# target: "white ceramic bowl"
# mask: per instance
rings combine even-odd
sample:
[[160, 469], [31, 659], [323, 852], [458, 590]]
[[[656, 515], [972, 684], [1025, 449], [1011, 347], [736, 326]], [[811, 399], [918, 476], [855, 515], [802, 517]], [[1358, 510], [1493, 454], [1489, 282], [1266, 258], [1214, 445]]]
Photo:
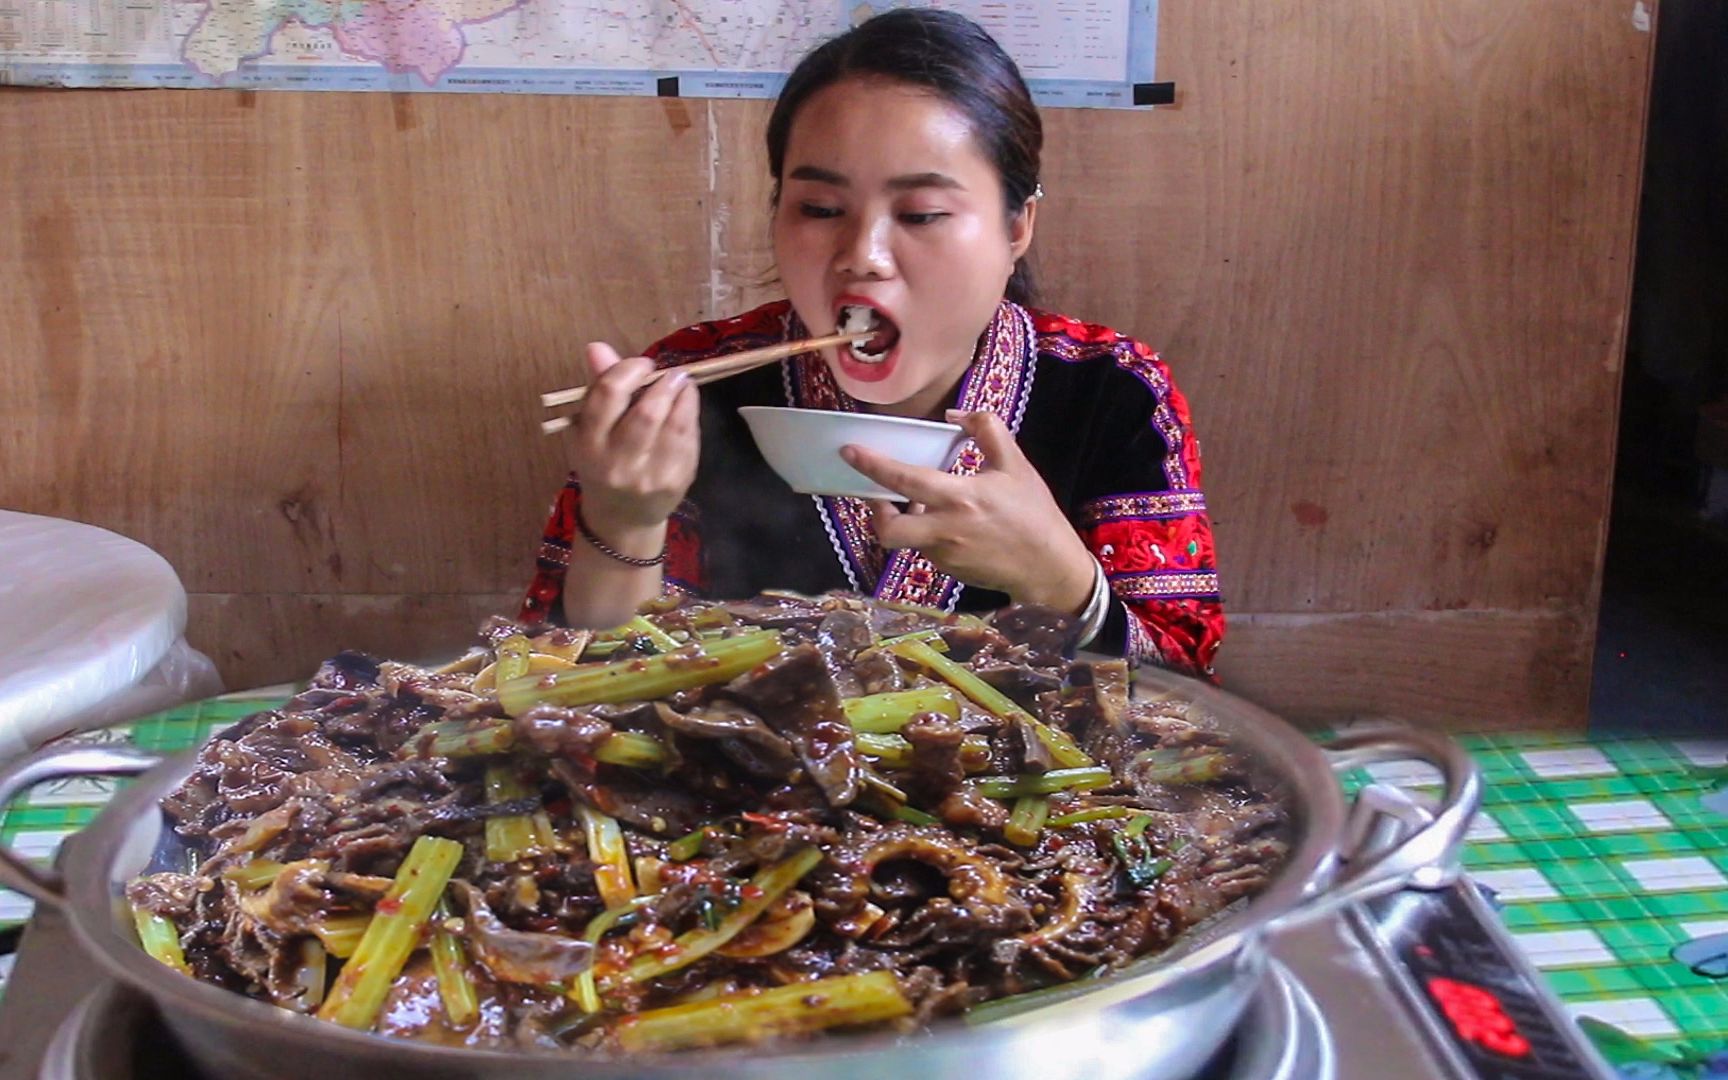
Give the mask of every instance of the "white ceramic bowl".
[[796, 492], [829, 496], [840, 495], [903, 501], [905, 496], [876, 484], [851, 467], [840, 457], [840, 448], [851, 443], [868, 447], [906, 464], [944, 470], [952, 464], [965, 438], [964, 430], [955, 424], [874, 414], [746, 405], [739, 409], [766, 461]]

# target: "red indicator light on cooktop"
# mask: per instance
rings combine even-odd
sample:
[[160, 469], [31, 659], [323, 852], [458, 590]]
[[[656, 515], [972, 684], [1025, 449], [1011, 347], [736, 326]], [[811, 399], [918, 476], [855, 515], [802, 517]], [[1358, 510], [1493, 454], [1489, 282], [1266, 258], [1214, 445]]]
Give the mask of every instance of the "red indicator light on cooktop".
[[1530, 1044], [1518, 1031], [1515, 1023], [1506, 1015], [1498, 998], [1487, 990], [1471, 984], [1443, 977], [1432, 977], [1427, 982], [1427, 989], [1461, 1039], [1500, 1055], [1522, 1058], [1530, 1054]]

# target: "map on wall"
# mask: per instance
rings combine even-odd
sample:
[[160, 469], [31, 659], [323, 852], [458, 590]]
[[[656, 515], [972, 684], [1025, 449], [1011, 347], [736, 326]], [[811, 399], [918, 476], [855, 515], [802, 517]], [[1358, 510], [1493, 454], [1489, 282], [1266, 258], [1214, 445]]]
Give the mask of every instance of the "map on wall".
[[[876, 12], [898, 5], [891, 0], [0, 0], [0, 84], [70, 87], [130, 87], [603, 94], [708, 97], [773, 97], [796, 60], [816, 44]], [[1045, 105], [1115, 107], [1164, 103], [1169, 87], [1153, 83], [1157, 0], [911, 0], [918, 5], [956, 9], [983, 24], [1016, 59], [1039, 101]]]

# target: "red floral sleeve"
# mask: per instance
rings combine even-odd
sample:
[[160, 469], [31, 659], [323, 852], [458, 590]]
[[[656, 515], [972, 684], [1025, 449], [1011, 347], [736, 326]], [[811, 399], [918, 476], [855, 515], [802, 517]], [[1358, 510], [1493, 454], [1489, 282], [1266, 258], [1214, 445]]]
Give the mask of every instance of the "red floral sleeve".
[[1201, 459], [1186, 400], [1174, 384], [1167, 365], [1148, 347], [1110, 329], [1054, 315], [1035, 314], [1041, 349], [1067, 362], [1110, 362], [1135, 377], [1151, 394], [1144, 412], [1137, 415], [1133, 432], [1111, 434], [1116, 439], [1103, 451], [1097, 490], [1111, 492], [1082, 502], [1075, 526], [1103, 567], [1114, 599], [1100, 642], [1120, 642], [1123, 654], [1210, 678], [1225, 628], [1212, 532], [1201, 484]]
[[1122, 604], [1126, 621], [1125, 654], [1209, 677], [1213, 676], [1213, 662], [1223, 637], [1225, 624], [1210, 526], [1197, 492], [1118, 496], [1094, 500], [1086, 505], [1080, 529], [1083, 538], [1104, 567], [1114, 598]]

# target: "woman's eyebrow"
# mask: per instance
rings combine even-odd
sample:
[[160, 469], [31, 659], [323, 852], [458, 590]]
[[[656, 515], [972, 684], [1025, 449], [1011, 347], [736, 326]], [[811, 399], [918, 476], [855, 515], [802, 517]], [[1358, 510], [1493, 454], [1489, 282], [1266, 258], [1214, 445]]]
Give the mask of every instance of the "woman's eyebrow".
[[[885, 185], [892, 190], [907, 190], [933, 187], [949, 189], [961, 189], [965, 186], [954, 177], [936, 171], [927, 171], [898, 176], [888, 180]], [[838, 172], [812, 165], [800, 165], [789, 172], [789, 179], [812, 181], [843, 188], [852, 186], [849, 178]]]
[[932, 187], [952, 189], [961, 189], [965, 186], [954, 177], [934, 171], [897, 176], [887, 181], [887, 187], [896, 190], [903, 190]]
[[789, 179], [814, 181], [840, 187], [850, 187], [850, 181], [842, 174], [826, 169], [811, 165], [802, 165], [793, 169], [789, 175]]

